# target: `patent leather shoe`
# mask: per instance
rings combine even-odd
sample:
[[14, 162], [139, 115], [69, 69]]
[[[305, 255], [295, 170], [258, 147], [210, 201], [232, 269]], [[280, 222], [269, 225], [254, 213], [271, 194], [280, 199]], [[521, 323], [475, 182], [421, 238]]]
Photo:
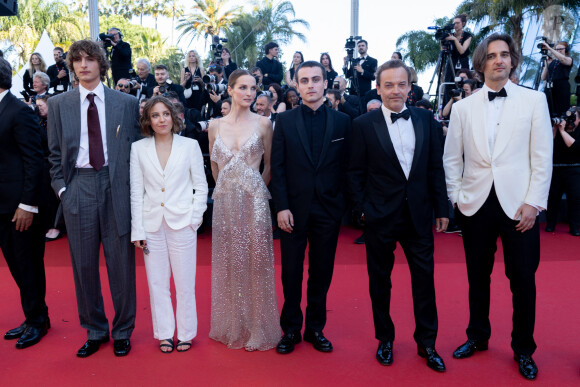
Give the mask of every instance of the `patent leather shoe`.
[[535, 380], [538, 372], [538, 369], [534, 361], [531, 356], [514, 354], [514, 360], [518, 363], [519, 369], [520, 374], [529, 380]]
[[90, 356], [98, 351], [101, 345], [109, 341], [109, 337], [108, 336], [104, 338], [99, 340], [90, 340], [92, 339], [87, 340], [83, 346], [77, 351], [77, 357], [85, 358], [89, 356]]
[[25, 329], [16, 343], [16, 348], [23, 349], [32, 346], [36, 344], [46, 335], [49, 328], [50, 328], [50, 324], [48, 320], [40, 326], [34, 326], [27, 324]]
[[299, 333], [286, 333], [279, 342], [276, 347], [276, 351], [281, 354], [289, 354], [294, 350], [294, 346], [302, 341], [301, 334]]
[[575, 236], [580, 236], [580, 230], [576, 227], [570, 227], [569, 232], [570, 235]]
[[481, 341], [468, 339], [465, 343], [458, 347], [453, 353], [453, 357], [457, 359], [461, 359], [470, 357], [477, 351], [484, 351], [488, 349], [488, 340], [483, 340]]
[[551, 224], [547, 224], [545, 228], [545, 231], [548, 232], [554, 232], [555, 230], [555, 225]]
[[26, 328], [26, 324], [24, 321], [21, 325], [6, 332], [4, 336], [4, 339], [9, 340], [17, 339], [21, 337], [24, 332]]
[[392, 341], [381, 341], [379, 344], [376, 355], [376, 358], [380, 364], [387, 366], [392, 365], [393, 361], [393, 345]]
[[122, 339], [118, 340], [114, 340], [114, 355], [120, 357], [128, 355], [131, 349], [130, 340], [128, 339]]
[[434, 347], [426, 347], [418, 346], [418, 355], [423, 358], [427, 359], [427, 366], [432, 369], [438, 372], [445, 372], [446, 368], [442, 358], [437, 353]]
[[304, 341], [312, 343], [315, 349], [321, 352], [333, 352], [333, 347], [330, 341], [324, 336], [322, 332], [318, 332], [306, 330], [304, 334]]

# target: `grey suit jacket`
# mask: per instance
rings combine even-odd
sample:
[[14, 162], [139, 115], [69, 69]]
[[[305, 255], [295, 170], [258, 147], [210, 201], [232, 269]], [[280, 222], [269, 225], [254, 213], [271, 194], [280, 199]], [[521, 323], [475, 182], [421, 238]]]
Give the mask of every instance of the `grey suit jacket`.
[[[129, 168], [131, 144], [141, 138], [138, 120], [139, 112], [138, 100], [133, 96], [115, 91], [105, 87], [105, 108], [109, 173], [113, 205], [119, 236], [129, 233], [131, 225], [130, 188], [130, 181]], [[58, 194], [61, 189], [69, 184], [74, 174], [80, 144], [81, 112], [80, 90], [76, 89], [51, 98], [48, 102], [49, 109], [48, 116], [48, 142], [50, 153], [49, 160], [51, 167], [52, 188]], [[71, 208], [72, 213], [77, 209]]]

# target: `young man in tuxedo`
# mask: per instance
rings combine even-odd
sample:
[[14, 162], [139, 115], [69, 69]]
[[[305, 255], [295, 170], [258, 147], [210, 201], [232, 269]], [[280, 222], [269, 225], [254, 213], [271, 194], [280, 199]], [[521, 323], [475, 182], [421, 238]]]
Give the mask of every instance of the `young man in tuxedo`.
[[67, 59], [69, 68], [79, 78], [79, 87], [49, 99], [48, 128], [52, 184], [54, 190], [60, 198], [68, 234], [80, 323], [87, 331], [88, 340], [77, 352], [78, 357], [90, 356], [109, 340], [109, 325], [104, 308], [99, 270], [100, 247], [103, 246], [111, 294], [115, 313], [111, 334], [114, 340], [114, 352], [116, 356], [126, 356], [131, 349], [130, 338], [134, 328], [136, 308], [135, 250], [130, 240], [131, 222], [130, 202], [129, 159], [132, 142], [141, 137], [137, 120], [139, 108], [138, 100], [133, 96], [106, 88], [102, 82], [108, 69], [104, 51], [98, 43], [88, 40], [80, 40], [71, 45]]
[[394, 263], [394, 252], [397, 241], [402, 246], [410, 268], [416, 329], [414, 334], [419, 356], [426, 358], [428, 367], [440, 372], [446, 371], [444, 362], [435, 349], [438, 324], [434, 284], [434, 241], [432, 229], [433, 211], [436, 219], [436, 230], [440, 232], [446, 229], [448, 222], [448, 209], [442, 160], [441, 131], [432, 115], [426, 110], [404, 106], [411, 86], [411, 71], [401, 60], [390, 60], [377, 69], [377, 90], [382, 100], [381, 108], [363, 115], [354, 120], [348, 182], [354, 204], [355, 217], [364, 225], [370, 292], [375, 330], [375, 336], [379, 341], [376, 357], [381, 365], [392, 365], [393, 358], [394, 325], [390, 315], [391, 275]]
[[498, 235], [502, 240], [506, 275], [510, 281], [513, 304], [513, 325], [511, 345], [521, 374], [528, 379], [536, 379], [537, 367], [531, 356], [537, 347], [533, 338], [536, 300], [535, 275], [540, 259], [538, 212], [546, 208], [552, 169], [552, 131], [546, 99], [542, 93], [518, 86], [509, 81], [509, 77], [517, 67], [520, 57], [512, 38], [506, 34], [493, 34], [480, 43], [473, 55], [474, 68], [485, 81], [482, 90], [454, 104], [445, 144], [444, 161], [449, 199], [459, 208], [469, 285], [469, 301], [470, 317], [467, 329], [467, 341], [452, 354], [457, 359], [470, 357], [477, 351], [487, 350], [491, 331], [489, 316], [490, 302], [490, 276], [492, 272]]
[[45, 234], [38, 213], [42, 195], [43, 167], [43, 151], [41, 145], [40, 127], [33, 110], [9, 92], [12, 85], [12, 68], [5, 59], [0, 58], [0, 130], [0, 174], [2, 183], [0, 185], [0, 247], [12, 275], [20, 291], [20, 298], [25, 320], [19, 327], [9, 330], [3, 337], [8, 340], [17, 339], [16, 348], [22, 349], [38, 343], [50, 327], [47, 307], [45, 302], [46, 284], [44, 264]]
[[306, 246], [309, 245], [309, 263], [304, 340], [313, 344], [315, 349], [322, 352], [333, 351], [333, 346], [323, 333], [326, 322], [326, 300], [333, 273], [335, 255], [341, 219], [346, 207], [343, 191], [348, 153], [347, 146], [350, 134], [350, 121], [349, 116], [331, 109], [324, 104], [324, 91], [326, 87], [326, 71], [319, 62], [308, 61], [301, 64], [296, 71], [299, 91], [303, 99], [303, 105], [279, 114], [276, 119], [272, 150], [271, 168], [272, 172], [271, 190], [277, 212], [277, 223], [281, 231], [282, 278], [284, 301], [280, 322], [284, 335], [277, 347], [277, 351], [282, 354], [290, 353], [301, 340], [303, 317], [301, 306], [303, 271]]

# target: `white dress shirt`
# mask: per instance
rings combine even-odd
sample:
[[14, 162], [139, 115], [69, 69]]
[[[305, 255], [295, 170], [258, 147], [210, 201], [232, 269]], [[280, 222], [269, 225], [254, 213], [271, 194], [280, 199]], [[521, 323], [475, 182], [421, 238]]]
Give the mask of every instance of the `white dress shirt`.
[[[499, 92], [499, 90], [492, 90], [485, 83], [480, 91], [484, 93], [485, 117], [485, 125], [488, 144], [489, 155], [492, 156], [495, 144], [495, 140], [497, 136], [497, 131], [500, 125], [500, 121], [501, 115], [506, 97], [496, 97], [493, 101], [489, 101], [488, 92]], [[504, 87], [506, 91], [507, 95], [509, 95], [510, 81]]]
[[[401, 113], [390, 110], [383, 105], [380, 105], [387, 125], [390, 137], [394, 147], [396, 154], [407, 179], [408, 180], [413, 160], [415, 147], [415, 134], [411, 118], [407, 120], [399, 117], [394, 124], [391, 119], [391, 113]], [[407, 109], [406, 104], [401, 112]]]
[[[38, 213], [38, 207], [36, 206], [32, 206], [21, 203], [17, 207], [26, 211], [34, 213]], [[7, 94], [8, 94], [9, 90], [7, 89], [0, 93], [0, 103]]]
[[88, 132], [87, 113], [90, 103], [87, 98], [88, 94], [93, 93], [96, 95], [94, 99], [95, 105], [97, 106], [101, 131], [104, 156], [105, 161], [104, 166], [108, 166], [108, 161], [106, 129], [105, 100], [104, 86], [101, 82], [93, 91], [85, 89], [82, 85], [79, 84], [80, 99], [81, 105], [81, 124], [80, 143], [78, 155], [76, 163], [76, 168], [91, 168], [89, 157], [89, 143]]

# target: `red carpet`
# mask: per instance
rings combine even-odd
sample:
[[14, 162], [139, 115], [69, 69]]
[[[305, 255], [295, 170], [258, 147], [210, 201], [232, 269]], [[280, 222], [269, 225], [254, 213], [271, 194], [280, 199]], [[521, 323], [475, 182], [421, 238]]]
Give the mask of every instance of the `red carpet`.
[[[401, 250], [397, 249], [397, 259], [393, 274], [392, 314], [397, 334], [394, 365], [383, 368], [374, 358], [377, 342], [374, 338], [364, 248], [352, 243], [360, 231], [342, 228], [333, 281], [328, 298], [328, 321], [325, 333], [332, 340], [335, 350], [330, 354], [318, 353], [307, 343], [298, 344], [293, 354], [282, 356], [273, 351], [248, 353], [243, 350], [231, 350], [209, 339], [211, 237], [208, 232], [199, 237], [197, 292], [199, 327], [192, 351], [184, 353], [161, 354], [152, 335], [149, 299], [142, 257], [138, 257], [137, 277], [138, 295], [136, 328], [132, 338], [132, 351], [127, 358], [115, 358], [111, 343], [104, 345], [99, 352], [87, 359], [75, 358], [76, 350], [85, 342], [86, 334], [79, 326], [73, 282], [66, 238], [48, 244], [45, 258], [47, 275], [47, 300], [53, 327], [39, 345], [23, 350], [15, 350], [13, 341], [0, 340], [0, 384], [4, 386], [133, 385], [337, 385], [465, 385], [523, 385], [528, 383], [519, 374], [509, 345], [511, 326], [511, 300], [508, 283], [504, 275], [500, 247], [492, 280], [492, 336], [489, 350], [464, 361], [451, 358], [452, 351], [465, 340], [465, 329], [468, 317], [466, 273], [461, 238], [455, 234], [436, 236], [436, 287], [439, 317], [438, 351], [446, 361], [447, 372], [439, 375], [425, 366], [425, 361], [417, 356], [412, 334], [414, 328], [409, 270]], [[580, 240], [565, 233], [566, 226], [559, 225], [558, 231], [552, 234], [542, 233], [542, 260], [537, 275], [538, 300], [537, 305], [536, 338], [538, 349], [534, 357], [540, 369], [535, 385], [564, 386], [580, 385], [579, 282], [580, 267], [579, 256]], [[0, 333], [19, 325], [23, 320], [17, 289], [2, 258], [0, 264]], [[103, 259], [103, 289], [108, 316], [113, 316]], [[279, 246], [276, 242], [278, 302], [280, 308], [283, 300], [279, 274]]]

